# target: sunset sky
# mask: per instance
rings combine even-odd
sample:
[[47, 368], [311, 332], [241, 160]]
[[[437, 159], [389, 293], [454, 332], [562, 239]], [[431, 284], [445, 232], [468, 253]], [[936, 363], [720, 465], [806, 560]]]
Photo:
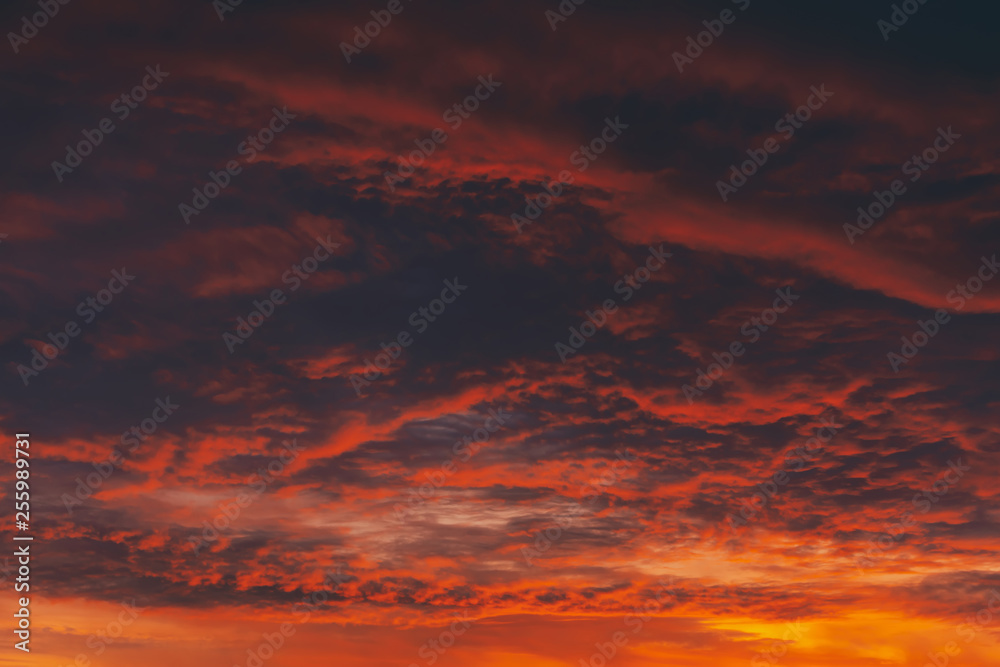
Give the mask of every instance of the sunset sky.
[[[14, 0], [1, 9], [4, 159], [0, 165], [0, 317], [3, 527], [0, 667], [606, 667], [984, 667], [1000, 665], [1000, 379], [1000, 127], [1000, 9], [976, 1], [838, 2], [545, 0], [316, 2], [60, 0], [37, 28], [38, 0]], [[13, 649], [14, 435], [31, 432], [31, 653]]]

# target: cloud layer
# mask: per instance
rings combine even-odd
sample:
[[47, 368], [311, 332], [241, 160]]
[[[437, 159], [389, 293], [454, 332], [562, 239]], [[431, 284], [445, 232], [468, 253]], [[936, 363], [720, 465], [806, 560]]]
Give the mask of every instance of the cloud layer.
[[[96, 665], [240, 665], [286, 622], [294, 630], [266, 664], [425, 665], [578, 665], [612, 645], [615, 665], [922, 665], [953, 641], [966, 667], [997, 664], [996, 614], [997, 446], [998, 215], [996, 10], [971, 3], [925, 4], [885, 40], [878, 26], [894, 9], [877, 4], [586, 2], [558, 21], [559, 4], [400, 2], [401, 10], [347, 62], [341, 47], [388, 5], [245, 2], [219, 15], [218, 4], [101, 2], [68, 4], [0, 63], [7, 142], [0, 189], [4, 376], [0, 413], [6, 432], [32, 432], [32, 500], [39, 557], [33, 567], [36, 664], [66, 665], [82, 653]], [[144, 608], [118, 638], [108, 634], [124, 600]], [[16, 32], [35, 4], [5, 7], [1, 24]], [[448, 629], [461, 617], [472, 623], [446, 647]]]

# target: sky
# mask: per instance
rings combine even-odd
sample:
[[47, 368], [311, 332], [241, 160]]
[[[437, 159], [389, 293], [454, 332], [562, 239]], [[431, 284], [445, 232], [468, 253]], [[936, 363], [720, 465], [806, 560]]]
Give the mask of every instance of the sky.
[[[3, 636], [0, 666], [451, 667], [763, 667], [983, 667], [1000, 663], [997, 331], [1000, 327], [998, 7], [974, 2], [563, 1], [169, 2], [14, 0], [1, 9], [4, 155], [0, 168], [0, 420], [3, 436]], [[30, 653], [16, 648], [15, 466], [17, 433], [30, 433]]]

